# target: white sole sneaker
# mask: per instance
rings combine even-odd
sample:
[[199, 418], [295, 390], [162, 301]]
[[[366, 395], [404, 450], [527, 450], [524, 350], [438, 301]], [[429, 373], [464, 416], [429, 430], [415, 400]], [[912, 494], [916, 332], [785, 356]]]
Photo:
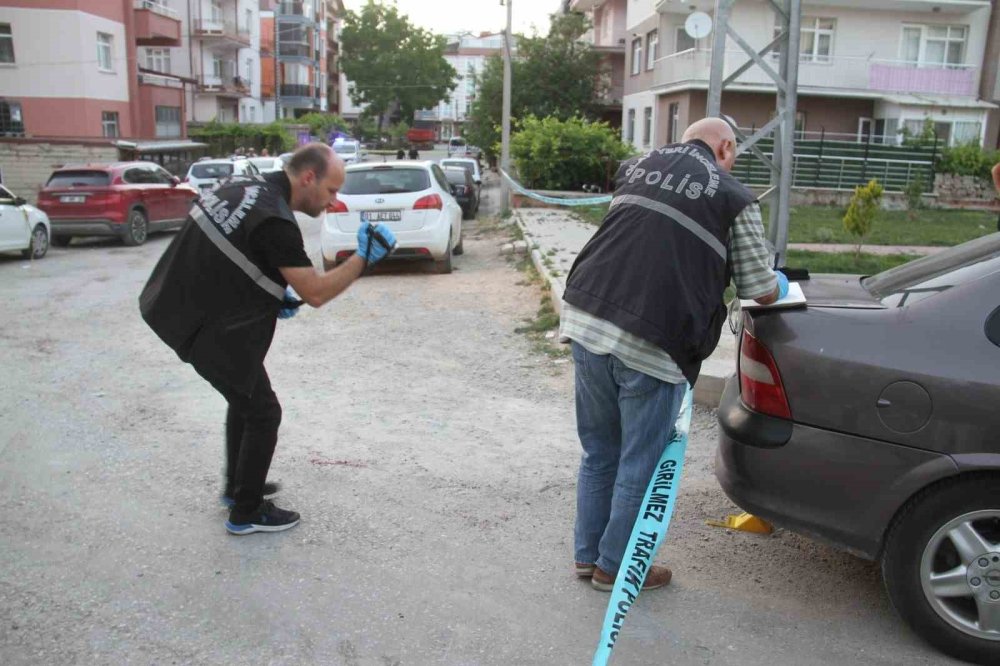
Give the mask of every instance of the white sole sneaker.
[[227, 520], [225, 526], [228, 532], [235, 535], [246, 535], [259, 532], [277, 532], [287, 530], [292, 528], [298, 524], [299, 520], [289, 523], [278, 525], [262, 525], [253, 523], [236, 525]]

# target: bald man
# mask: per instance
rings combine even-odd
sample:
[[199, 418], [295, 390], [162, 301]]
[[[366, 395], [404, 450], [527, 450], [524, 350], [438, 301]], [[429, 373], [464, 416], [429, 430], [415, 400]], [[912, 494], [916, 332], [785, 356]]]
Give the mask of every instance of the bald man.
[[[575, 532], [575, 573], [599, 590], [610, 591], [621, 563], [644, 493], [671, 434], [687, 385], [696, 383], [702, 361], [716, 348], [726, 316], [722, 293], [733, 279], [740, 297], [768, 304], [787, 293], [787, 279], [772, 270], [758, 204], [753, 194], [730, 174], [736, 155], [735, 135], [728, 124], [719, 118], [707, 118], [690, 125], [679, 144], [668, 145], [625, 162], [616, 174], [614, 199], [600, 228], [579, 254], [568, 276], [561, 316], [561, 340], [571, 341], [576, 371], [576, 419], [582, 454], [578, 480]], [[643, 587], [651, 590], [669, 583], [673, 574], [667, 567], [652, 566]]]
[[282, 531], [297, 525], [300, 514], [279, 508], [264, 497], [276, 493], [276, 485], [266, 483], [282, 413], [263, 364], [279, 318], [291, 318], [303, 302], [317, 308], [338, 296], [370, 266], [385, 257], [395, 242], [392, 232], [383, 225], [358, 227], [358, 252], [334, 270], [319, 275], [305, 252], [302, 235], [293, 214], [298, 211], [315, 218], [332, 204], [345, 179], [344, 163], [328, 145], [313, 142], [296, 150], [283, 170], [261, 176], [232, 178], [203, 196], [192, 208], [185, 224], [160, 259], [140, 297], [141, 315], [159, 337], [216, 389], [228, 402], [226, 425], [226, 479], [221, 501], [231, 509], [225, 528], [235, 535]]

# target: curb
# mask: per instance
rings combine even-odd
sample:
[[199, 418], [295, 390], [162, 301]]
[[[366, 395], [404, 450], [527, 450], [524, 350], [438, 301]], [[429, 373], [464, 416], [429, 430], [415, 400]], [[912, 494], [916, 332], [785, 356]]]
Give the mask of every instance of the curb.
[[[702, 369], [694, 390], [694, 403], [714, 409], [718, 407], [727, 379], [735, 373], [735, 369], [727, 362], [708, 358], [703, 364]], [[564, 276], [554, 277], [544, 263], [542, 253], [523, 222], [517, 210], [513, 209], [513, 216], [525, 239], [528, 243], [530, 257], [535, 268], [545, 281], [549, 284], [552, 295], [552, 305], [557, 315], [561, 316], [561, 304], [565, 286]]]

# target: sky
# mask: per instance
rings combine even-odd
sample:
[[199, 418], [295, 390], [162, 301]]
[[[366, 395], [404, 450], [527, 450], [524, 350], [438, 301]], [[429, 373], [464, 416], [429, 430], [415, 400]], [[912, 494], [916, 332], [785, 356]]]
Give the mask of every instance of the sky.
[[[483, 32], [499, 32], [506, 26], [506, 7], [500, 5], [500, 0], [395, 0], [400, 13], [407, 15], [412, 23], [438, 34], [447, 34], [467, 31], [476, 34]], [[549, 15], [558, 11], [562, 0], [513, 0], [512, 29], [514, 33], [531, 34], [532, 24], [543, 34], [547, 32], [549, 24]], [[343, 0], [347, 9], [356, 11], [366, 4], [367, 0]], [[393, 0], [375, 0], [387, 5]]]

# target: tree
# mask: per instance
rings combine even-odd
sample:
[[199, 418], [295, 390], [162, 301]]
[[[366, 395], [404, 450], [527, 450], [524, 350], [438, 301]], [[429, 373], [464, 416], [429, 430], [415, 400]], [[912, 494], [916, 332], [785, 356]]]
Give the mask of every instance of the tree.
[[[577, 40], [591, 26], [584, 15], [571, 13], [564, 15], [553, 15], [548, 36], [516, 37], [517, 52], [511, 63], [512, 75], [511, 121], [533, 115], [539, 118], [552, 116], [563, 121], [578, 116], [588, 120], [599, 118], [597, 100], [606, 79], [599, 65], [600, 57], [591, 46]], [[478, 81], [478, 93], [471, 110], [466, 130], [466, 137], [492, 157], [499, 153], [500, 129], [502, 118], [502, 91], [503, 73], [502, 58], [496, 56], [489, 59]]]
[[866, 186], [858, 185], [852, 198], [843, 221], [845, 229], [856, 238], [856, 257], [860, 257], [862, 245], [871, 231], [880, 208], [883, 194], [883, 186], [876, 180], [872, 178]]
[[350, 95], [354, 104], [368, 104], [370, 114], [377, 119], [379, 128], [384, 127], [386, 118], [411, 121], [416, 110], [435, 106], [455, 88], [457, 73], [443, 57], [446, 39], [415, 26], [392, 5], [388, 6], [369, 1], [359, 12], [348, 11], [345, 15], [341, 39], [342, 54], [341, 66], [346, 76], [354, 85]]

